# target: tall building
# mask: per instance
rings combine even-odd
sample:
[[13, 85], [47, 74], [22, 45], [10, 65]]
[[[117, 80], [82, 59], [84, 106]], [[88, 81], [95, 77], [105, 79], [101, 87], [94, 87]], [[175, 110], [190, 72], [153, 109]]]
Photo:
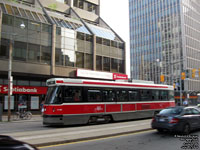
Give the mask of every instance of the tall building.
[[125, 43], [116, 33], [100, 16], [100, 4], [99, 0], [15, 0], [1, 0], [0, 3], [0, 84], [0, 103], [3, 103], [4, 110], [7, 109], [8, 77], [8, 68], [9, 52], [13, 51], [12, 58], [13, 94], [11, 101], [11, 110], [18, 110], [18, 102], [25, 99], [29, 110], [39, 110], [39, 104], [43, 99], [46, 92], [46, 86], [45, 81], [52, 77], [78, 77], [76, 73], [77, 69], [87, 70], [91, 71], [112, 73], [125, 74]]
[[150, 80], [160, 83], [175, 85], [175, 89], [186, 94], [200, 93], [200, 20], [200, 4], [198, 0], [129, 0], [130, 24], [130, 40], [131, 62], [131, 76], [133, 79]]

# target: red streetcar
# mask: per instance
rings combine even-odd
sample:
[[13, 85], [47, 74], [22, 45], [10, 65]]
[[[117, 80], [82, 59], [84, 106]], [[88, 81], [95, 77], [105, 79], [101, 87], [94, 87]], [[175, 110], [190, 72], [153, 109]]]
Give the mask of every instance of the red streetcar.
[[44, 106], [43, 119], [43, 125], [65, 125], [80, 124], [84, 124], [101, 121], [109, 122], [111, 120], [115, 121], [126, 120], [151, 117], [155, 111], [160, 110], [167, 107], [175, 106], [173, 86], [150, 83], [125, 82], [113, 81], [88, 80], [82, 79], [58, 78], [55, 78], [47, 80], [48, 90]]

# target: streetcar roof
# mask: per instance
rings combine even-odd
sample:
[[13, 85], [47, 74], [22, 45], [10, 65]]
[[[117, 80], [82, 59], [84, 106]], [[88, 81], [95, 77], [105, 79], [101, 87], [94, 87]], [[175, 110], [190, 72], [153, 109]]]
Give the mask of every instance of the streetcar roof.
[[151, 82], [147, 83], [147, 82], [142, 83], [134, 82], [135, 81], [131, 82], [113, 81], [94, 80], [85, 79], [81, 79], [65, 78], [64, 78], [52, 78], [47, 80], [47, 85], [50, 86], [58, 86], [62, 85], [67, 86], [83, 86], [98, 87], [119, 88], [133, 88], [144, 89], [142, 88], [149, 89], [158, 89], [173, 90], [173, 86], [161, 84], [155, 84]]

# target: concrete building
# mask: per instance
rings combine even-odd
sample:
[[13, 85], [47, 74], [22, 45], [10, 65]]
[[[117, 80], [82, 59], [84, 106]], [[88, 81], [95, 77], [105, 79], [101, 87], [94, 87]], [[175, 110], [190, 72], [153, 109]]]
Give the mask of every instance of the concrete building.
[[5, 110], [7, 109], [8, 71], [8, 64], [9, 52], [12, 46], [13, 51], [12, 64], [12, 70], [14, 95], [12, 96], [11, 103], [11, 110], [18, 110], [18, 102], [26, 100], [28, 110], [39, 110], [39, 105], [44, 98], [47, 88], [45, 82], [48, 79], [52, 77], [77, 77], [76, 74], [77, 69], [82, 69], [95, 71], [125, 74], [125, 43], [117, 34], [100, 16], [100, 0], [15, 0], [1, 0], [0, 3], [0, 55], [0, 101], [3, 105]]
[[[189, 93], [190, 95], [200, 93], [200, 20], [200, 4], [198, 0], [141, 0], [129, 0], [130, 24], [130, 31], [131, 71], [131, 77], [134, 79], [138, 79], [155, 81], [156, 83], [175, 84], [176, 90], [185, 95]], [[186, 73], [186, 77], [184, 79], [184, 72]], [[183, 77], [181, 81], [181, 73]]]

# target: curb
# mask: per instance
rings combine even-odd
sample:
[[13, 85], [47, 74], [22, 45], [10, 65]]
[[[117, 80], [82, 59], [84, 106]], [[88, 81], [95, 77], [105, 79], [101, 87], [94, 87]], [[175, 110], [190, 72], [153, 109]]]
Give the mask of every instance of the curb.
[[39, 148], [52, 145], [62, 144], [66, 143], [79, 142], [87, 140], [92, 140], [104, 138], [108, 138], [113, 136], [117, 136], [129, 134], [137, 133], [141, 132], [155, 130], [151, 128], [145, 128], [147, 129], [143, 129], [132, 131], [124, 132], [112, 134], [103, 135], [99, 136], [95, 136], [83, 138], [75, 139], [71, 140], [67, 140], [52, 142], [43, 143], [39, 144], [35, 144], [33, 145]]

